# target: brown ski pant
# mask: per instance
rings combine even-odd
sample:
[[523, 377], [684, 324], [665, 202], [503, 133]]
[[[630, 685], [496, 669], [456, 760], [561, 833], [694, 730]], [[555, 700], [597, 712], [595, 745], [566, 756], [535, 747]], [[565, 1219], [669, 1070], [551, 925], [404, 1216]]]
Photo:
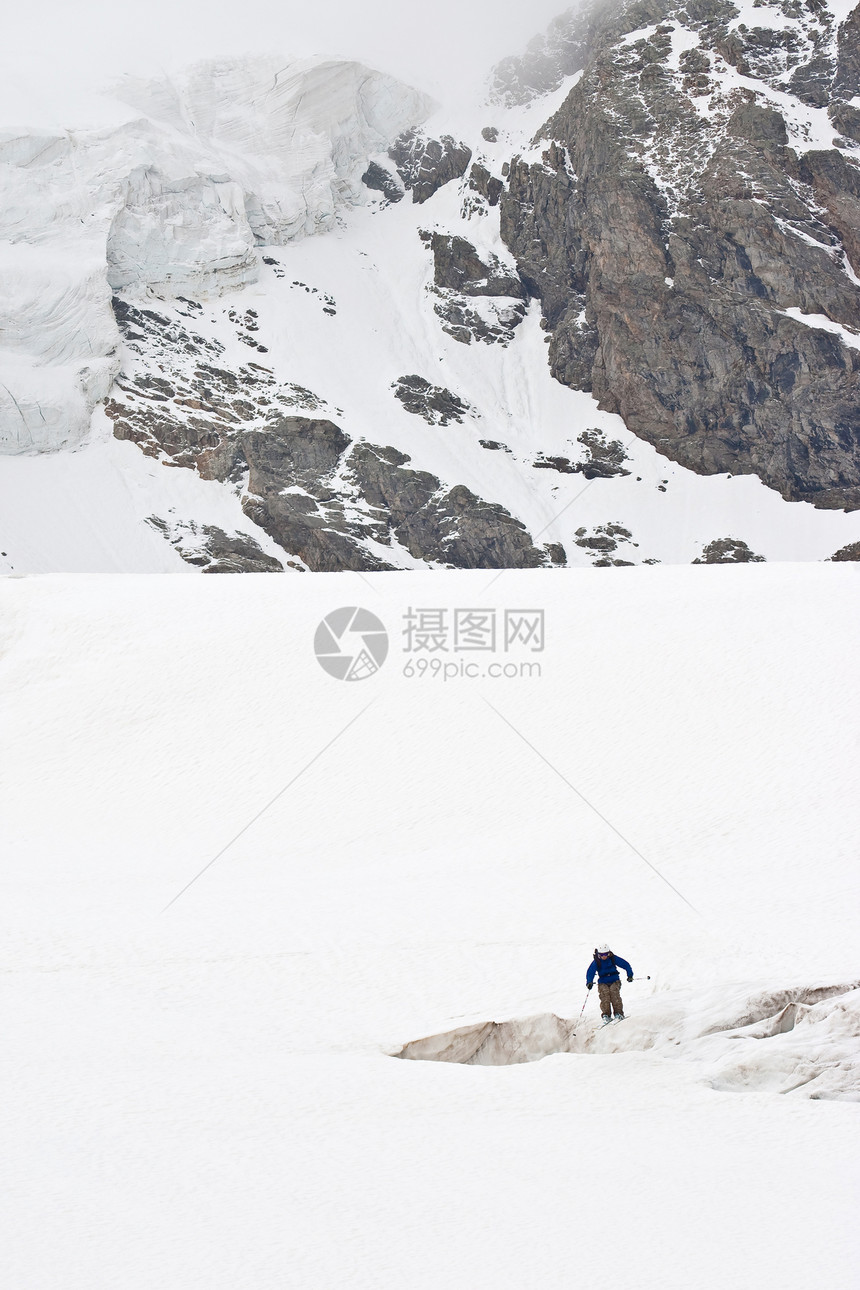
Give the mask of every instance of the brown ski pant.
[[623, 1015], [623, 1007], [621, 995], [621, 980], [608, 984], [598, 983], [599, 996], [602, 1016], [612, 1015], [613, 1007], [616, 1016]]

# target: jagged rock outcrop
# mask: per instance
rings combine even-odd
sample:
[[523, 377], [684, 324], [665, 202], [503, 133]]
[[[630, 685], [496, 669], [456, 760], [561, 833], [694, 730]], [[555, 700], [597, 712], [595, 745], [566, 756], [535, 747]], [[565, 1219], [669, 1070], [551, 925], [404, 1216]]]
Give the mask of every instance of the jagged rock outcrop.
[[575, 544], [593, 557], [594, 567], [632, 566], [634, 562], [615, 555], [620, 546], [627, 545], [638, 548], [638, 543], [634, 542], [632, 532], [619, 522], [615, 521], [599, 525], [590, 530], [583, 527], [576, 529]]
[[[524, 525], [501, 506], [484, 501], [462, 485], [448, 487], [435, 474], [413, 468], [409, 455], [387, 446], [354, 440], [325, 413], [329, 406], [309, 390], [277, 380], [272, 370], [256, 361], [235, 368], [225, 361], [225, 345], [191, 326], [204, 312], [197, 301], [180, 301], [188, 327], [167, 315], [116, 297], [113, 308], [126, 343], [129, 370], [120, 376], [105, 408], [118, 438], [132, 441], [150, 456], [228, 485], [240, 498], [245, 516], [284, 550], [286, 565], [317, 571], [396, 569], [395, 543], [417, 560], [463, 568], [537, 567], [552, 562], [552, 553], [535, 546]], [[209, 572], [266, 571], [283, 568], [248, 535], [228, 535], [216, 527], [184, 524], [153, 517], [150, 521], [186, 560]], [[437, 425], [461, 420], [470, 409], [455, 395], [415, 375], [401, 378], [394, 390], [407, 407]], [[239, 338], [249, 338], [259, 349], [256, 311], [225, 311]], [[379, 546], [392, 548], [392, 562], [379, 555]]]
[[[514, 158], [501, 206], [502, 232], [529, 290], [542, 301], [552, 372], [562, 383], [594, 392], [602, 407], [620, 414], [632, 430], [666, 455], [700, 473], [755, 473], [790, 500], [804, 499], [824, 507], [860, 508], [860, 286], [860, 159], [835, 148], [810, 148], [802, 118], [780, 110], [772, 89], [829, 110], [848, 129], [860, 59], [858, 11], [837, 31], [826, 7], [771, 7], [767, 27], [747, 29], [728, 0], [617, 2], [586, 8], [568, 19], [564, 68], [584, 74], [542, 133], [546, 145], [540, 160]], [[522, 63], [516, 79], [504, 64], [497, 77], [498, 96], [515, 102], [529, 89]], [[760, 79], [761, 92], [737, 85], [730, 67]], [[707, 111], [696, 105], [707, 94]]]
[[467, 169], [472, 156], [471, 150], [465, 143], [456, 141], [449, 135], [444, 135], [439, 139], [427, 138], [420, 130], [410, 130], [403, 133], [391, 144], [388, 153], [405, 188], [411, 191], [414, 204], [421, 204], [427, 200], [444, 185], [463, 176]]
[[839, 549], [830, 557], [831, 561], [840, 562], [851, 562], [860, 561], [860, 542], [853, 542]]
[[[277, 423], [299, 411], [323, 410], [325, 402], [305, 388], [277, 381], [271, 369], [253, 361], [236, 368], [223, 364], [224, 345], [182, 325], [161, 312], [133, 305], [121, 297], [114, 297], [114, 312], [130, 356], [138, 356], [141, 362], [119, 376], [105, 406], [117, 438], [134, 442], [149, 456], [167, 455], [175, 464], [195, 468], [206, 479], [238, 481], [248, 467], [236, 442], [239, 431], [247, 432]], [[192, 320], [200, 305], [186, 300], [184, 313]], [[241, 339], [247, 319], [236, 315], [237, 336]]]
[[701, 556], [694, 559], [692, 564], [728, 564], [758, 562], [764, 562], [765, 557], [754, 553], [745, 541], [730, 537], [721, 539], [716, 539], [705, 545]]
[[469, 186], [483, 197], [490, 207], [498, 206], [504, 187], [503, 180], [492, 175], [489, 169], [480, 162], [475, 162], [469, 172]]
[[406, 190], [391, 172], [372, 160], [362, 177], [362, 182], [369, 190], [381, 192], [384, 198], [392, 203], [398, 203], [404, 196]]
[[539, 567], [547, 562], [547, 553], [535, 547], [523, 524], [501, 506], [483, 502], [462, 484], [445, 491], [438, 478], [428, 472], [409, 469], [409, 456], [394, 449], [359, 443], [351, 455], [349, 468], [363, 496], [379, 519], [415, 558], [443, 563], [458, 568], [522, 568]]
[[508, 344], [525, 314], [527, 293], [518, 274], [505, 266], [497, 256], [490, 254], [483, 260], [473, 245], [463, 237], [435, 232], [421, 234], [434, 256], [434, 311], [442, 321], [443, 329], [455, 339], [467, 344], [474, 340], [490, 344], [495, 343]]
[[414, 374], [398, 378], [392, 387], [395, 397], [402, 403], [405, 410], [423, 418], [428, 424], [446, 426], [452, 422], [462, 423], [470, 409], [467, 403], [449, 390], [443, 387], [435, 386], [424, 378]]
[[592, 429], [581, 432], [576, 441], [585, 451], [583, 457], [575, 461], [563, 456], [539, 454], [532, 464], [535, 469], [550, 469], [567, 474], [582, 473], [587, 480], [599, 478], [608, 479], [631, 474], [624, 466], [627, 457], [623, 444], [617, 440], [610, 440], [600, 430]]
[[506, 268], [496, 256], [490, 255], [483, 261], [474, 246], [465, 238], [433, 232], [429, 243], [434, 259], [434, 279], [436, 286], [470, 296], [525, 298], [526, 294], [518, 275]]
[[578, 464], [574, 464], [569, 458], [560, 455], [550, 456], [540, 453], [532, 463], [533, 468], [553, 470], [563, 474], [571, 474], [578, 473]]
[[576, 440], [585, 450], [584, 460], [580, 463], [581, 472], [586, 479], [603, 478], [610, 478], [629, 475], [630, 471], [623, 465], [628, 458], [623, 444], [619, 440], [609, 439], [600, 429], [589, 429], [580, 433]]
[[264, 552], [258, 542], [248, 535], [236, 532], [229, 534], [218, 526], [197, 524], [193, 521], [172, 522], [157, 516], [150, 516], [147, 522], [171, 543], [183, 560], [209, 574], [257, 572], [284, 572], [284, 566], [280, 561]]

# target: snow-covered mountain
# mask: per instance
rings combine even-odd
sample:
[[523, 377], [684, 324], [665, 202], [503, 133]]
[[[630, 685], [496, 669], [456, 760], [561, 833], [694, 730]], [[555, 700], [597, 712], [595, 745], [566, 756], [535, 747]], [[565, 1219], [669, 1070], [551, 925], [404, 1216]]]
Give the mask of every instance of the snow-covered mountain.
[[[860, 13], [835, 0], [611, 0], [572, 9], [456, 107], [355, 61], [246, 56], [242, 41], [285, 31], [271, 4], [243, 13], [226, 0], [220, 16], [238, 36], [230, 55], [147, 79], [126, 77], [55, 126], [16, 120], [0, 133], [0, 997], [2, 1290], [515, 1290], [617, 1286], [632, 1290], [845, 1290], [856, 1280], [860, 1005], [856, 643], [860, 632]], [[604, 1027], [584, 975], [602, 939], [635, 965], [620, 1024]], [[183, 23], [210, 48], [216, 18], [195, 34], [193, 4], [157, 28], [154, 8], [120, 14], [117, 49], [137, 19], [175, 50]], [[69, 61], [99, 32], [68, 5]]]
[[[329, 570], [829, 558], [858, 551], [856, 358], [860, 292], [855, 281], [851, 77], [854, 19], [824, 7], [798, 26], [781, 1], [747, 13], [715, 0], [691, 13], [668, 0], [572, 9], [525, 55], [495, 69], [489, 101], [453, 117], [421, 93], [356, 63], [236, 57], [194, 66], [179, 76], [121, 81], [113, 90], [111, 123], [89, 130], [6, 129], [0, 137], [3, 201], [0, 210], [0, 567], [9, 570]], [[726, 176], [748, 175], [735, 193]]]

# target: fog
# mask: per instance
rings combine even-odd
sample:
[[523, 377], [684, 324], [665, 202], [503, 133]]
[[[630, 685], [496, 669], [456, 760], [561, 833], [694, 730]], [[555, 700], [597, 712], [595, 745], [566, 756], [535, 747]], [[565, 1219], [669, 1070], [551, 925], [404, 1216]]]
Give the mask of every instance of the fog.
[[534, 0], [526, 6], [513, 0], [437, 0], [428, 5], [398, 4], [390, 0], [329, 0], [307, 6], [270, 0], [243, 5], [233, 0], [152, 0], [122, 5], [106, 0], [33, 0], [5, 7], [0, 55], [0, 111], [5, 122], [38, 101], [63, 101], [73, 88], [100, 89], [123, 72], [145, 73], [170, 69], [196, 59], [234, 53], [279, 52], [287, 58], [321, 54], [357, 59], [394, 74], [447, 103], [480, 86], [490, 66], [507, 54], [520, 52], [531, 37], [568, 6], [565, 0]]

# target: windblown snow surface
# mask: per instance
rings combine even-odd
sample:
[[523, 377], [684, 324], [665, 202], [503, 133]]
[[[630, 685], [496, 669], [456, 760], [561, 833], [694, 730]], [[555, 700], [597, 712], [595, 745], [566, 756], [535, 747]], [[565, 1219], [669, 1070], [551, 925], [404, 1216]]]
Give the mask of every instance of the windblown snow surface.
[[[701, 567], [277, 578], [51, 577], [0, 581], [4, 875], [1, 908], [4, 1284], [28, 1290], [374, 1288], [631, 1286], [639, 1290], [803, 1290], [857, 1285], [860, 1152], [860, 943], [857, 921], [858, 568], [849, 564]], [[362, 605], [386, 624], [390, 653], [378, 673], [353, 683], [333, 679], [314, 658], [315, 630], [326, 613]], [[601, 1032], [593, 994], [576, 1029], [592, 947], [606, 938], [644, 978], [623, 988], [629, 1020]], [[455, 609], [496, 611], [497, 653], [454, 650]], [[519, 636], [504, 652], [504, 615], [544, 610], [545, 649]], [[448, 650], [406, 652], [409, 609], [447, 613], [422, 622]]]

